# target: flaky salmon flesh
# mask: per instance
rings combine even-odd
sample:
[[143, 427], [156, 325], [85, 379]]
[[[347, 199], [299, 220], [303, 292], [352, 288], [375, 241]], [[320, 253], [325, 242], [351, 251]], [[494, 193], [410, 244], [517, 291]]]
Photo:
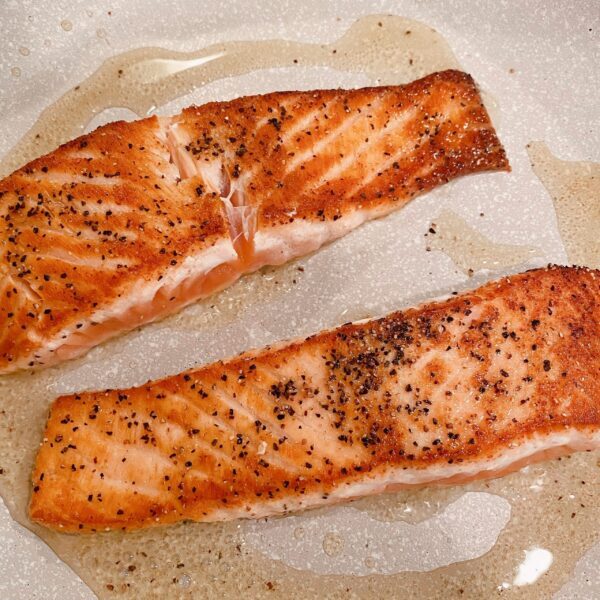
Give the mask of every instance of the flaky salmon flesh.
[[463, 294], [377, 319], [343, 326], [304, 339], [248, 353], [135, 388], [82, 393], [58, 398], [53, 404], [34, 469], [30, 518], [50, 528], [71, 532], [142, 528], [184, 520], [211, 521], [270, 516], [325, 505], [407, 486], [456, 483], [495, 476], [541, 458], [600, 447], [600, 271], [555, 266], [512, 276]]
[[172, 313], [183, 306], [226, 287], [242, 275], [268, 264], [277, 265], [312, 251], [370, 219], [392, 212], [418, 194], [460, 175], [489, 170], [508, 170], [508, 163], [472, 78], [461, 72], [446, 70], [407, 85], [348, 90], [273, 93], [190, 108], [173, 117], [153, 117], [135, 122], [115, 122], [71, 142], [21, 168], [0, 183], [0, 373], [50, 364], [77, 356], [111, 336]]

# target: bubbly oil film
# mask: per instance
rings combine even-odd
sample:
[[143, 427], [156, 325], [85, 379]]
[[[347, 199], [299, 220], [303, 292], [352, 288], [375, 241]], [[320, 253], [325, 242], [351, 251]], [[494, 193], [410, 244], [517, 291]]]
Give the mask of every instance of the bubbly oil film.
[[551, 196], [555, 209], [559, 229], [570, 262], [579, 265], [585, 265], [596, 269], [600, 269], [600, 163], [561, 160], [554, 156], [544, 142], [531, 142], [527, 148], [533, 170]]
[[[0, 491], [14, 518], [40, 536], [75, 570], [100, 598], [218, 598], [244, 595], [249, 598], [364, 598], [368, 597], [473, 598], [492, 597], [547, 598], [564, 584], [580, 556], [597, 538], [600, 453], [590, 452], [536, 465], [504, 478], [460, 487], [422, 489], [362, 499], [351, 504], [263, 522], [239, 522], [220, 524], [185, 524], [125, 534], [117, 532], [76, 537], [58, 534], [32, 524], [27, 517], [31, 468], [57, 382], [66, 379], [92, 356], [41, 372], [12, 375], [0, 378]], [[90, 77], [46, 109], [34, 126], [0, 163], [2, 175], [82, 132], [93, 116], [112, 106], [128, 107], [142, 117], [163, 104], [209, 82], [266, 68], [289, 66], [328, 66], [338, 70], [365, 73], [375, 85], [407, 82], [437, 70], [459, 66], [444, 37], [425, 24], [399, 17], [371, 16], [358, 20], [340, 39], [325, 45], [274, 40], [217, 44], [192, 53], [179, 53], [156, 48], [137, 49], [111, 58]], [[529, 150], [534, 169], [551, 194], [570, 261], [599, 267], [598, 238], [589, 227], [598, 220], [598, 165], [567, 164], [553, 158], [542, 144], [532, 144]], [[224, 292], [149, 327], [165, 339], [191, 328], [217, 328], [234, 320], [241, 310], [289, 289], [304, 276], [303, 267], [296, 262], [279, 269], [268, 269], [246, 277]], [[430, 249], [446, 252], [463, 272], [516, 265], [537, 254], [537, 248], [493, 244], [449, 211], [435, 218], [427, 242]], [[553, 554], [553, 565], [535, 586], [519, 586], [516, 569], [526, 555], [537, 548]], [[406, 560], [390, 561], [381, 539], [368, 540], [367, 528], [381, 538], [395, 536]], [[406, 553], [431, 534], [426, 561]], [[100, 352], [122, 354], [125, 341], [120, 339], [105, 343]], [[438, 532], [457, 522], [452, 545]], [[478, 536], [469, 524], [477, 521], [487, 526], [487, 536]], [[274, 536], [264, 527], [276, 527]], [[558, 166], [563, 177], [554, 176]]]

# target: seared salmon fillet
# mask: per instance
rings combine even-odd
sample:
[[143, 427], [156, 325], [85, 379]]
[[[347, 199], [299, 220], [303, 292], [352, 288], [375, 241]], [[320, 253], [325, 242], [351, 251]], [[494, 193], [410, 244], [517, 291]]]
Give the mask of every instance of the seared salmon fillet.
[[455, 177], [484, 170], [508, 170], [507, 160], [471, 76], [455, 71], [439, 72], [407, 85], [349, 90], [274, 93], [189, 108], [174, 117], [153, 117], [134, 122], [116, 122], [97, 129], [24, 166], [0, 183], [0, 373], [50, 364], [79, 355], [105, 339], [171, 313], [234, 282], [239, 276], [268, 264], [277, 265], [314, 250], [365, 222], [395, 210], [413, 197]]
[[600, 271], [554, 266], [507, 277], [470, 292], [377, 319], [350, 324], [303, 339], [253, 352], [131, 389], [89, 392], [61, 397], [54, 402], [34, 468], [30, 517], [45, 526], [69, 532], [140, 528], [184, 520], [211, 521], [260, 517], [324, 505], [405, 486], [452, 483], [495, 476], [539, 459], [600, 446]]

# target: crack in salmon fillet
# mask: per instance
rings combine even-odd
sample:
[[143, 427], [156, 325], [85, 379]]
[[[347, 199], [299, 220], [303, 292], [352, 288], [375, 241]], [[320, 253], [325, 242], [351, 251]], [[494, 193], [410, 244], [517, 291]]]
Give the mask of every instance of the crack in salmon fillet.
[[131, 389], [99, 391], [61, 397], [54, 401], [32, 477], [31, 519], [49, 527], [69, 532], [140, 528], [186, 520], [211, 521], [260, 517], [324, 505], [407, 486], [455, 483], [496, 476], [536, 460], [600, 446], [600, 271], [569, 267], [554, 267], [527, 272], [492, 282], [476, 290], [377, 319], [350, 324], [303, 339], [252, 352]]
[[109, 337], [172, 313], [183, 306], [226, 287], [242, 275], [268, 264], [277, 265], [312, 251], [372, 218], [380, 217], [406, 204], [411, 198], [457, 176], [487, 170], [508, 170], [508, 163], [471, 76], [455, 71], [443, 71], [407, 85], [360, 89], [274, 93], [189, 108], [174, 117], [153, 117], [135, 122], [114, 122], [71, 142], [21, 168], [0, 183], [0, 373], [50, 364], [77, 356]]

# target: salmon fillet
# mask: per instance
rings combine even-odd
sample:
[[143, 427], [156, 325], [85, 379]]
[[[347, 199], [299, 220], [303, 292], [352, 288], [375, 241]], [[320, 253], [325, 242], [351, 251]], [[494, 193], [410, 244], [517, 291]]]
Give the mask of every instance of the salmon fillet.
[[471, 76], [455, 71], [439, 72], [407, 85], [349, 90], [274, 93], [189, 108], [176, 116], [112, 123], [77, 139], [32, 162], [0, 182], [0, 373], [50, 364], [79, 355], [105, 339], [161, 317], [229, 285], [241, 275], [268, 264], [277, 265], [314, 250], [365, 222], [395, 210], [414, 196], [460, 175], [487, 170], [509, 170], [507, 161]]
[[60, 397], [54, 402], [34, 468], [30, 518], [48, 527], [70, 532], [140, 528], [186, 520], [209, 521], [263, 517], [337, 502], [406, 486], [455, 483], [498, 475], [535, 460], [600, 446], [600, 271], [555, 266], [512, 276], [463, 294], [377, 319], [343, 326], [300, 340], [248, 353], [135, 388], [84, 393]]

